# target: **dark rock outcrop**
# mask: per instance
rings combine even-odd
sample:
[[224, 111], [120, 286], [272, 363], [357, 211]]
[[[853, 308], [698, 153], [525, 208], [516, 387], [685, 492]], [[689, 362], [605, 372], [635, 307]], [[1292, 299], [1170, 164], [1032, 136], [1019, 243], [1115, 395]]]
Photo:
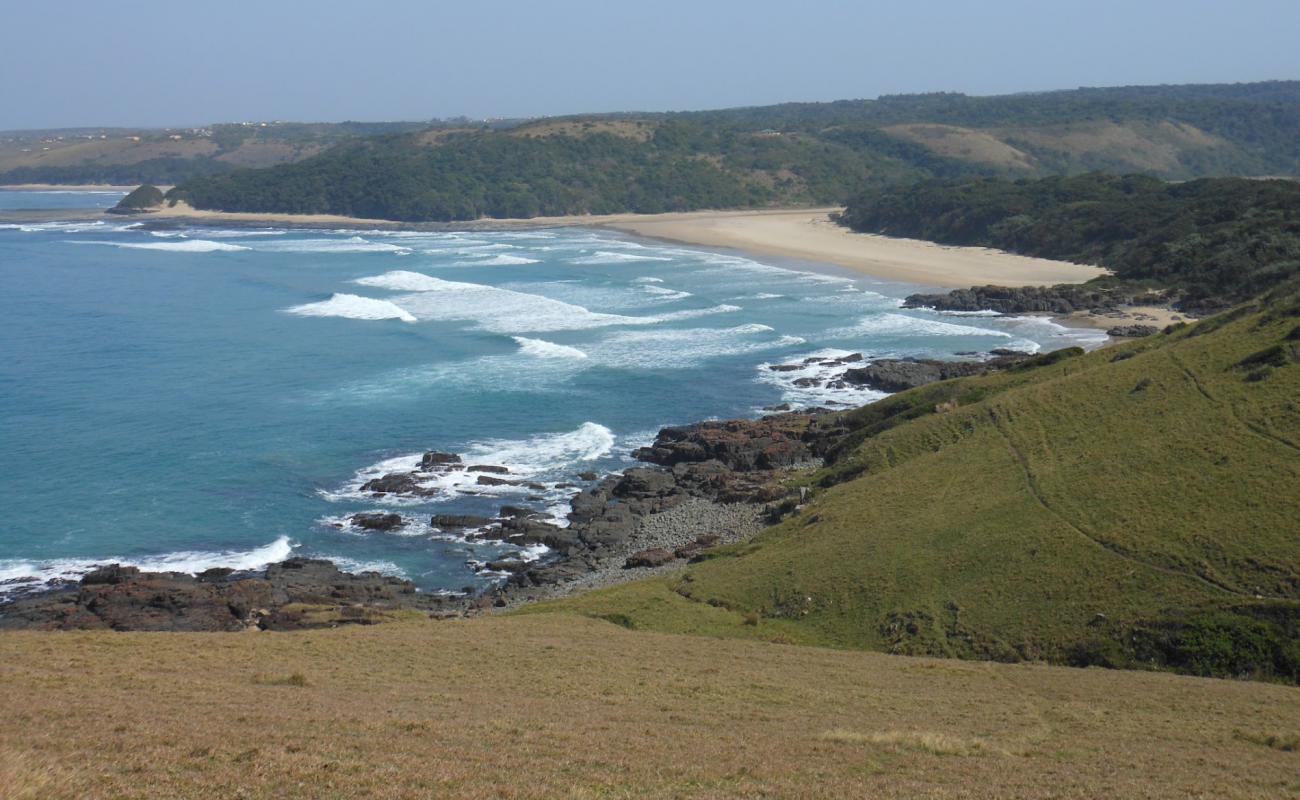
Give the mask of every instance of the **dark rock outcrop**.
[[1137, 324], [1131, 324], [1112, 327], [1106, 331], [1107, 335], [1112, 337], [1133, 338], [1139, 338], [1154, 335], [1159, 332], [1159, 328], [1153, 325]]
[[715, 460], [736, 471], [766, 470], [790, 467], [811, 460], [813, 454], [804, 439], [809, 424], [809, 414], [777, 414], [756, 420], [731, 420], [662, 429], [652, 446], [637, 450], [633, 455], [639, 460], [670, 467], [679, 463]]
[[403, 518], [398, 513], [357, 513], [350, 518], [353, 525], [366, 530], [388, 531], [400, 528], [403, 524]]
[[[993, 311], [1004, 314], [1046, 313], [1065, 315], [1076, 311], [1111, 310], [1135, 302], [1134, 292], [1118, 288], [1064, 284], [1050, 287], [1005, 287], [988, 285], [956, 290], [942, 294], [912, 294], [905, 299], [904, 308], [930, 308], [946, 311]], [[1153, 302], [1151, 295], [1144, 295], [1141, 302]]]
[[1024, 357], [1020, 354], [998, 356], [988, 361], [950, 361], [901, 359], [884, 359], [872, 362], [865, 366], [846, 370], [841, 379], [846, 383], [886, 392], [898, 392], [939, 381], [981, 374], [1008, 366]]
[[478, 528], [486, 526], [492, 522], [490, 518], [473, 515], [446, 515], [440, 514], [432, 516], [430, 522], [432, 526], [442, 530], [449, 529], [457, 529]]
[[342, 572], [331, 562], [317, 559], [295, 558], [270, 566], [263, 572], [239, 572], [227, 569], [212, 569], [195, 576], [179, 573], [150, 573], [114, 564], [96, 569], [69, 587], [26, 596], [0, 607], [0, 628], [101, 629], [145, 631], [236, 631], [254, 627], [269, 630], [282, 630], [375, 622], [386, 612], [405, 608], [438, 609], [445, 603], [441, 598], [420, 594], [409, 581], [372, 572], [356, 574]]
[[436, 451], [425, 452], [420, 463], [420, 470], [429, 471], [440, 469], [449, 469], [461, 464], [462, 460], [460, 456], [456, 454]]
[[423, 494], [424, 490], [420, 486], [413, 475], [409, 473], [390, 473], [366, 482], [361, 487], [362, 491], [370, 492], [376, 494], [409, 494], [416, 495]]

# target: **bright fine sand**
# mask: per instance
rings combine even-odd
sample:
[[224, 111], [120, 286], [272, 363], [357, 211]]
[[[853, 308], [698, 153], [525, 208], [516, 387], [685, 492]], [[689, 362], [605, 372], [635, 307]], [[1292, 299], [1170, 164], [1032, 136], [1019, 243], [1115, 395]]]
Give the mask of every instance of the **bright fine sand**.
[[609, 227], [659, 239], [706, 246], [733, 248], [761, 254], [831, 263], [879, 278], [942, 287], [964, 287], [987, 284], [1007, 286], [1044, 285], [1082, 282], [1106, 273], [1098, 267], [1020, 256], [985, 248], [945, 246], [923, 241], [855, 233], [830, 221], [829, 214], [836, 209], [807, 209], [754, 212], [713, 212], [657, 215], [642, 219], [612, 220], [603, 224]]

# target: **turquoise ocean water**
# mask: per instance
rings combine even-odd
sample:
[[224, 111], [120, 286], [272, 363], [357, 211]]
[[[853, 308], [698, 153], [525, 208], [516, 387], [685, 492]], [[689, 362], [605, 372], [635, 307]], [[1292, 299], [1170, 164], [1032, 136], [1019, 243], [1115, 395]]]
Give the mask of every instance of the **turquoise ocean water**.
[[[349, 569], [369, 568], [406, 576], [427, 590], [456, 590], [476, 582], [471, 562], [488, 560], [513, 548], [468, 542], [428, 526], [430, 513], [491, 513], [503, 502], [536, 506], [561, 518], [577, 472], [616, 470], [663, 425], [760, 413], [763, 406], [867, 402], [880, 394], [799, 388], [793, 381], [809, 372], [773, 372], [765, 367], [822, 353], [862, 352], [869, 357], [938, 356], [1003, 347], [1043, 350], [1102, 341], [1097, 333], [1066, 330], [1043, 319], [945, 314], [899, 308], [899, 300], [917, 287], [881, 282], [826, 267], [655, 243], [604, 231], [577, 228], [437, 233], [201, 227], [150, 228], [127, 220], [0, 224], [0, 502], [0, 580], [69, 577], [108, 559], [183, 571], [222, 565], [250, 568], [294, 554], [328, 556]], [[364, 479], [403, 467], [429, 448], [463, 453], [475, 462], [503, 465], [547, 490], [445, 484], [427, 503], [383, 505], [357, 491]], [[0, 209], [107, 206], [117, 196], [0, 192]], [[401, 512], [409, 523], [397, 533], [364, 533], [336, 525], [353, 512], [388, 508]]]

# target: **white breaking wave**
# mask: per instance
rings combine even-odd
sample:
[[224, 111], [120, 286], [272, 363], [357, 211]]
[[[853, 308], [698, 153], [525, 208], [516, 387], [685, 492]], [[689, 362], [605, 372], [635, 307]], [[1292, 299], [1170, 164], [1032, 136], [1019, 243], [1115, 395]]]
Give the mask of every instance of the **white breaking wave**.
[[516, 336], [512, 339], [520, 346], [520, 352], [529, 355], [542, 358], [582, 359], [588, 358], [587, 354], [580, 349], [543, 340]]
[[734, 297], [728, 299], [735, 300], [759, 300], [776, 299], [784, 297], [785, 295], [767, 292], [761, 292], [750, 295], [745, 295]]
[[1003, 338], [1012, 338], [1012, 334], [1003, 331], [945, 322], [939, 320], [915, 317], [897, 313], [884, 313], [865, 317], [853, 326], [834, 333], [852, 336], [873, 335], [924, 336], [981, 336]]
[[663, 283], [664, 279], [657, 277], [645, 276], [636, 278], [633, 282], [640, 284], [648, 284]]
[[537, 259], [519, 256], [504, 254], [500, 254], [489, 258], [484, 258], [472, 261], [465, 261], [457, 262], [452, 266], [510, 266], [540, 263]]
[[347, 239], [310, 239], [269, 242], [260, 243], [256, 249], [271, 252], [308, 253], [329, 254], [327, 253], [348, 253], [379, 252], [399, 254], [408, 254], [413, 252], [408, 248], [385, 242], [371, 242], [359, 236], [353, 236]]
[[73, 242], [79, 244], [87, 244], [106, 245], [124, 249], [154, 250], [159, 251], [195, 253], [247, 251], [249, 247], [222, 242], [200, 239], [185, 239], [177, 241], [150, 242], [139, 243], [127, 242], [85, 241]]
[[752, 323], [728, 328], [654, 329], [615, 332], [589, 348], [592, 359], [612, 367], [623, 368], [673, 369], [690, 367], [710, 358], [739, 355], [801, 345], [805, 340], [791, 336], [762, 336], [774, 332], [770, 326]]
[[[845, 371], [846, 365], [822, 363], [850, 355], [852, 351], [830, 348], [796, 355], [778, 362], [769, 362], [758, 365], [758, 382], [775, 386], [780, 390], [782, 401], [798, 408], [841, 405], [862, 405], [886, 397], [886, 393], [859, 386], [828, 387], [823, 384], [833, 381]], [[775, 365], [791, 365], [799, 364], [799, 369], [775, 371], [769, 368]], [[812, 380], [821, 385], [798, 385], [802, 380], [805, 384]]]
[[416, 474], [418, 484], [430, 493], [429, 497], [409, 498], [387, 496], [375, 498], [360, 488], [370, 480], [391, 473], [412, 472], [418, 467], [422, 454], [416, 453], [382, 460], [357, 472], [351, 480], [337, 490], [321, 490], [320, 495], [331, 502], [363, 502], [387, 505], [421, 504], [448, 500], [461, 495], [513, 496], [538, 494], [546, 498], [555, 522], [564, 524], [572, 488], [556, 488], [555, 483], [568, 482], [582, 465], [606, 457], [614, 447], [615, 437], [607, 427], [587, 421], [572, 432], [542, 434], [519, 440], [489, 440], [472, 444], [459, 452], [465, 465], [482, 464], [507, 467], [509, 473], [491, 476], [495, 478], [540, 484], [543, 489], [522, 485], [484, 485], [478, 483], [478, 476], [485, 474], [464, 469]]
[[[46, 584], [56, 580], [74, 580], [99, 566], [114, 563], [135, 567], [148, 572], [177, 572], [195, 574], [208, 569], [221, 567], [239, 570], [256, 570], [287, 559], [291, 554], [294, 545], [286, 535], [269, 544], [249, 551], [223, 551], [219, 552], [183, 551], [141, 558], [128, 558], [115, 556], [93, 559], [79, 559], [71, 558], [47, 560], [31, 559], [0, 560], [0, 595], [32, 588], [33, 584]], [[3, 585], [6, 581], [17, 581], [23, 579], [36, 579], [28, 582]]]
[[647, 317], [641, 319], [657, 322], [667, 322], [742, 311], [742, 307], [726, 304], [721, 304], [712, 307], [697, 309], [690, 309]]
[[1045, 316], [1015, 316], [1013, 317], [1000, 317], [996, 324], [1007, 329], [1012, 334], [1031, 339], [1035, 342], [1042, 342], [1046, 350], [1053, 350], [1071, 346], [1080, 346], [1086, 349], [1094, 349], [1105, 344], [1109, 338], [1103, 330], [1087, 328], [1069, 328], [1060, 324]]
[[668, 300], [672, 300], [683, 299], [692, 296], [692, 293], [683, 291], [675, 290], [661, 286], [649, 284], [640, 287], [643, 292]]
[[119, 232], [131, 229], [136, 223], [129, 225], [115, 224], [111, 225], [101, 221], [91, 222], [56, 222], [13, 224], [0, 224], [0, 230], [14, 230], [31, 233], [50, 232], [64, 233], [109, 232]]
[[329, 300], [305, 304], [288, 308], [285, 312], [302, 316], [333, 317], [367, 320], [397, 319], [409, 323], [417, 322], [417, 318], [398, 305], [389, 301], [343, 293], [335, 293]]
[[597, 251], [591, 255], [570, 259], [568, 263], [579, 265], [591, 265], [639, 262], [670, 261], [672, 257], [640, 255], [631, 253], [623, 253], [607, 251]]
[[738, 306], [727, 305], [685, 310], [660, 315], [634, 316], [594, 312], [585, 307], [534, 294], [482, 284], [444, 280], [420, 273], [399, 270], [355, 280], [360, 285], [410, 293], [395, 298], [399, 305], [421, 320], [442, 321], [470, 321], [480, 329], [503, 334], [586, 329], [609, 326], [648, 325], [742, 310]]

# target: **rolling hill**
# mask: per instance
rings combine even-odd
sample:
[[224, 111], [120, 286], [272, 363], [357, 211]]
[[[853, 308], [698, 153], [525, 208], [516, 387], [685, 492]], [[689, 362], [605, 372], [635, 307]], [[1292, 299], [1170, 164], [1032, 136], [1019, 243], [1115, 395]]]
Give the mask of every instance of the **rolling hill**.
[[995, 176], [1026, 177], [1099, 171], [1146, 174], [1176, 180], [1207, 176], [1300, 175], [1293, 132], [1300, 127], [1300, 81], [1255, 84], [1091, 89], [994, 97], [939, 94], [666, 114], [622, 113], [536, 120], [494, 130], [447, 129], [353, 139], [296, 163], [193, 177], [170, 194], [199, 208], [241, 212], [322, 213], [406, 221], [441, 221], [614, 212], [653, 212], [840, 203], [866, 188], [902, 184], [929, 177]]

